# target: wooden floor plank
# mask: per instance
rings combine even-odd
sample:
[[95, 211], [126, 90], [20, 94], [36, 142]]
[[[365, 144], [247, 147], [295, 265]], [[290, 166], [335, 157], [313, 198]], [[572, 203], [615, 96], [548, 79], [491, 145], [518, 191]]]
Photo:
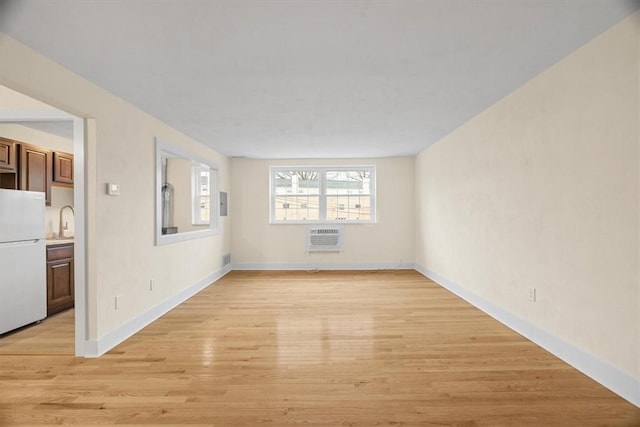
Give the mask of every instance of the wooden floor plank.
[[1, 426], [51, 424], [259, 426], [264, 425], [372, 426], [377, 425], [541, 426], [640, 425], [640, 410], [519, 335], [414, 271], [362, 272], [233, 272], [101, 357], [89, 360], [73, 357], [73, 312], [68, 312], [0, 339], [0, 422]]

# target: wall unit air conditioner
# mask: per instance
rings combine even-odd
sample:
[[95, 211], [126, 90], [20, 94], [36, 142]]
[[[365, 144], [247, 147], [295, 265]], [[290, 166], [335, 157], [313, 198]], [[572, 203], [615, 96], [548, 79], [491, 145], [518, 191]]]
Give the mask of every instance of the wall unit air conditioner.
[[308, 252], [341, 252], [343, 244], [344, 230], [342, 226], [311, 226], [307, 228], [306, 246]]

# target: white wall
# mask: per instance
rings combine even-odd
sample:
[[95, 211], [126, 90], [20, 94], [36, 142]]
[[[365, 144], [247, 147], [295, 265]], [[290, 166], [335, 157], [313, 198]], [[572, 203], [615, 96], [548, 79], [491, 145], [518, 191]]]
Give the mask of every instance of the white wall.
[[[49, 149], [53, 151], [60, 151], [68, 153], [73, 153], [73, 141], [62, 137], [17, 124], [0, 123], [0, 136], [19, 141], [25, 142]], [[51, 237], [58, 233], [60, 210], [63, 206], [68, 205], [73, 206], [73, 188], [58, 186], [53, 185], [51, 191], [51, 205], [45, 207], [45, 237]], [[27, 97], [9, 96], [4, 96], [13, 91], [8, 90], [0, 86], [0, 108], [5, 108], [10, 105], [15, 109], [27, 104], [19, 101]], [[74, 223], [67, 210], [63, 214], [69, 228], [66, 232], [73, 234], [74, 228]]]
[[[414, 205], [413, 170], [414, 159], [409, 157], [370, 159], [278, 160], [231, 159], [231, 180], [233, 193], [230, 198], [229, 212], [233, 216], [232, 233], [232, 261], [235, 268], [291, 268], [295, 269], [316, 268], [405, 268], [413, 265], [413, 239]], [[345, 241], [342, 253], [307, 253], [305, 246], [305, 225], [281, 224], [269, 224], [269, 167], [283, 165], [375, 165], [377, 170], [377, 224], [345, 224]]]
[[[640, 378], [639, 163], [639, 42], [640, 14], [633, 15], [583, 47], [418, 155], [416, 161], [416, 264], [539, 329], [630, 376]], [[527, 301], [530, 287], [537, 288], [537, 303]]]
[[[89, 340], [98, 341], [109, 335], [110, 342], [117, 342], [118, 331], [180, 294], [192, 285], [219, 272], [222, 267], [222, 255], [229, 252], [230, 246], [228, 217], [220, 219], [220, 235], [154, 247], [155, 137], [159, 138], [219, 165], [220, 190], [229, 190], [229, 167], [227, 158], [200, 144], [5, 35], [0, 33], [0, 60], [2, 64], [1, 84], [77, 116], [95, 119], [87, 129], [88, 138], [85, 153], [87, 160], [87, 253]], [[120, 183], [121, 195], [117, 197], [105, 195], [106, 182]], [[119, 309], [114, 308], [114, 296], [120, 296]], [[150, 279], [156, 280], [154, 291], [149, 290]]]

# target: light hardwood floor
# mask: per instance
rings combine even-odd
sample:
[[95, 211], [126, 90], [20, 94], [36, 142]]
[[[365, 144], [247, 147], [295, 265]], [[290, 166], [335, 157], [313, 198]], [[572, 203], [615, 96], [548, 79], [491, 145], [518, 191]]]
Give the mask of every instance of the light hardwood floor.
[[[7, 334], [0, 339], [0, 357], [3, 355], [35, 355], [41, 354], [46, 355], [73, 355], [75, 351], [74, 346], [74, 310], [70, 309], [52, 316], [37, 324], [23, 328], [13, 333]], [[0, 370], [3, 366], [0, 358]]]
[[45, 351], [32, 343], [39, 340], [36, 328], [0, 339], [0, 425], [43, 424], [113, 424], [249, 426], [321, 425], [325, 426], [526, 425], [539, 426], [640, 425], [640, 410], [553, 356], [414, 271], [381, 271], [377, 272], [233, 272], [98, 359], [82, 359], [59, 353], [65, 344], [56, 345], [56, 340], [72, 343], [73, 337], [51, 332], [65, 330], [72, 321], [72, 315], [55, 317], [39, 326]]

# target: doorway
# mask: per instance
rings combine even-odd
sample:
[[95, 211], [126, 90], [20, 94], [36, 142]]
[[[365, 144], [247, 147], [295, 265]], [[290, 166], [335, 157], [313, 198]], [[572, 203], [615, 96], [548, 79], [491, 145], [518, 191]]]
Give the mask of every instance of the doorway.
[[[67, 319], [73, 316], [73, 346], [75, 355], [82, 357], [87, 356], [88, 330], [87, 300], [86, 249], [86, 211], [85, 152], [86, 145], [85, 130], [86, 124], [84, 119], [66, 112], [21, 93], [0, 85], [1, 100], [0, 107], [0, 124], [15, 124], [36, 130], [62, 133], [66, 132], [72, 142], [73, 160], [73, 193], [72, 197], [74, 210], [73, 238], [73, 274], [74, 282], [75, 306], [72, 313], [61, 313], [49, 323], [50, 328], [56, 322], [59, 326], [64, 324], [64, 315]], [[37, 335], [48, 333], [44, 327], [47, 319], [40, 325], [35, 325], [34, 328], [43, 328], [41, 332], [35, 331], [31, 332], [34, 342], [38, 340]], [[42, 352], [46, 353], [46, 339], [42, 344]], [[62, 334], [65, 326], [55, 329]]]

